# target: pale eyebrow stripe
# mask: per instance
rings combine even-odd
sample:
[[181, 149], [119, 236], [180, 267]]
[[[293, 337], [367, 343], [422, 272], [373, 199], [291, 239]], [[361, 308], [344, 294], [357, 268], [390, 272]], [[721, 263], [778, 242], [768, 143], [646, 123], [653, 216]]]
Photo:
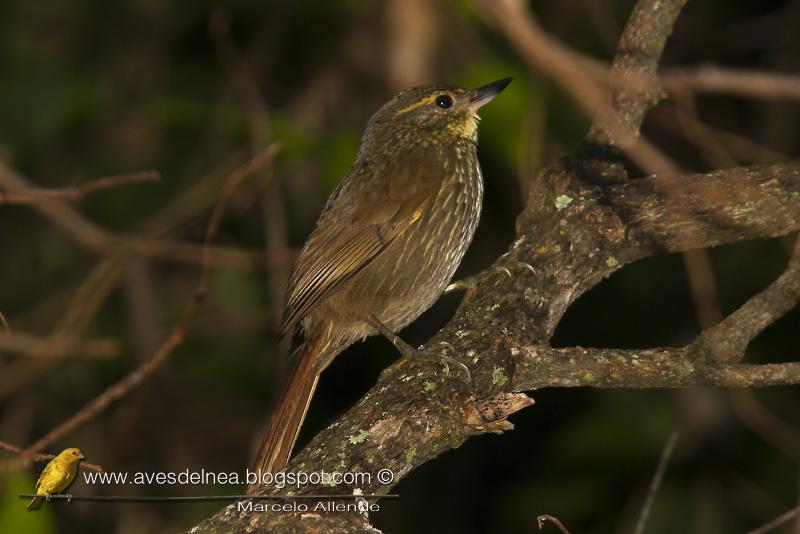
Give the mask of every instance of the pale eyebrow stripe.
[[431, 103], [439, 96], [439, 94], [435, 94], [425, 98], [410, 105], [402, 109], [395, 113], [395, 117], [401, 114], [406, 113], [421, 106]]

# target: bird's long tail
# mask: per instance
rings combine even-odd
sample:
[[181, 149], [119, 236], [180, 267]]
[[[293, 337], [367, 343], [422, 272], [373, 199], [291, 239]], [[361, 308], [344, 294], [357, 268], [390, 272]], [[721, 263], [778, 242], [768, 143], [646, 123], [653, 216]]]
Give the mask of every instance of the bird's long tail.
[[248, 485], [248, 494], [256, 492], [261, 486], [262, 473], [275, 473], [286, 467], [318, 382], [319, 376], [324, 367], [319, 358], [323, 346], [320, 340], [305, 342], [298, 350], [292, 371], [262, 438], [260, 447], [251, 471], [258, 475], [258, 481]]
[[28, 511], [32, 511], [37, 510], [39, 509], [44, 499], [45, 498], [41, 496], [37, 496], [32, 499], [28, 505], [27, 508]]

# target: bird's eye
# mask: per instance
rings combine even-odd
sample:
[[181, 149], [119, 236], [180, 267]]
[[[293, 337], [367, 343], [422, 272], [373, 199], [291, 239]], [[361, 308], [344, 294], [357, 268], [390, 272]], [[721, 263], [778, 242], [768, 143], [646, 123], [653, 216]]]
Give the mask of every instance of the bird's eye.
[[435, 100], [435, 104], [439, 107], [445, 109], [452, 107], [453, 103], [453, 98], [449, 95], [445, 94], [443, 95], [439, 95]]

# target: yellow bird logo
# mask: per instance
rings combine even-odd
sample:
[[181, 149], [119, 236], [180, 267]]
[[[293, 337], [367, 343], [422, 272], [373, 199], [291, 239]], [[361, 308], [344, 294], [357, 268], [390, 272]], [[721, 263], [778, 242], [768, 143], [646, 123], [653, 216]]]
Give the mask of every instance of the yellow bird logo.
[[67, 448], [57, 455], [46, 465], [39, 478], [36, 485], [36, 490], [37, 496], [33, 498], [27, 507], [28, 511], [37, 510], [40, 506], [44, 499], [49, 500], [51, 495], [60, 493], [66, 489], [75, 479], [78, 469], [79, 462], [86, 458], [78, 448]]

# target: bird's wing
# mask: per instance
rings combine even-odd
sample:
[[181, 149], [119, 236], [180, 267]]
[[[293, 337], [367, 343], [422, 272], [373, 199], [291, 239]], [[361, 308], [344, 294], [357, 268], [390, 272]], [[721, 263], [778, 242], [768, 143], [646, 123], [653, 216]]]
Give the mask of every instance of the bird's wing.
[[379, 255], [388, 245], [416, 222], [433, 198], [441, 183], [441, 176], [423, 171], [417, 166], [413, 175], [408, 169], [396, 170], [391, 184], [381, 191], [372, 184], [348, 184], [333, 193], [317, 225], [300, 254], [289, 282], [281, 330], [282, 334], [289, 332], [318, 305], [335, 290], [350, 279]]
[[64, 475], [61, 475], [57, 462], [51, 460], [45, 467], [38, 480], [36, 486], [37, 493], [53, 493], [59, 491], [57, 488], [59, 480]]
[[74, 479], [77, 473], [77, 462], [59, 461], [57, 458], [49, 462], [38, 479], [36, 488], [38, 494], [53, 493], [59, 493], [68, 487]]
[[316, 236], [314, 251], [299, 260], [292, 277], [287, 295], [284, 317], [281, 330], [284, 334], [291, 329], [332, 292], [357, 273], [374, 259], [395, 239], [413, 224], [420, 216], [423, 208], [412, 210], [400, 205], [392, 216], [383, 221], [376, 221], [361, 224], [350, 222], [336, 228], [325, 229], [324, 235]]

